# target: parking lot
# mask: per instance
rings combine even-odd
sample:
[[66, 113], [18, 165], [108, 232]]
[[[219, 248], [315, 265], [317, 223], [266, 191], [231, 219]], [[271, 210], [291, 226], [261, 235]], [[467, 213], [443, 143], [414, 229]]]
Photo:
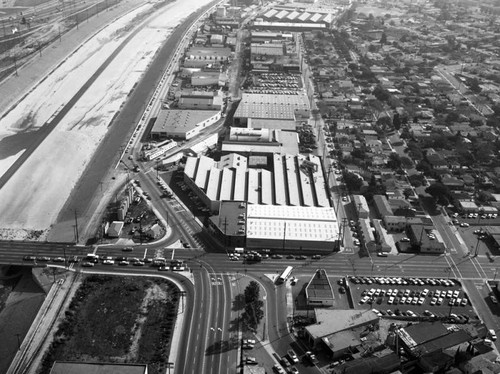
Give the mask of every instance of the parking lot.
[[257, 74], [255, 73], [250, 75], [247, 79], [248, 88], [245, 92], [252, 93], [275, 94], [297, 95], [302, 89], [302, 82], [300, 74], [284, 73], [263, 73]]
[[457, 280], [449, 279], [423, 278], [365, 277], [358, 277], [350, 276], [348, 291], [352, 297], [355, 308], [372, 308], [378, 311], [381, 316], [395, 316], [420, 318], [424, 317], [445, 319], [451, 316], [454, 322], [468, 322], [469, 318], [476, 316], [468, 297]]

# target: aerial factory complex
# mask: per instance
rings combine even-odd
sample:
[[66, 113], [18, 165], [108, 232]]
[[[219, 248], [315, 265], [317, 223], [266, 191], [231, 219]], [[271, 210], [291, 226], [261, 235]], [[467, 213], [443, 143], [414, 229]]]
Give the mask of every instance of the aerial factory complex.
[[496, 333], [500, 328], [498, 261], [500, 242], [500, 2], [496, 0], [364, 1], [336, 0], [271, 1], [261, 0], [2, 0], [0, 12], [0, 373], [67, 374], [153, 373], [202, 374], [328, 373], [343, 374], [439, 373], [454, 374], [500, 373], [500, 356]]

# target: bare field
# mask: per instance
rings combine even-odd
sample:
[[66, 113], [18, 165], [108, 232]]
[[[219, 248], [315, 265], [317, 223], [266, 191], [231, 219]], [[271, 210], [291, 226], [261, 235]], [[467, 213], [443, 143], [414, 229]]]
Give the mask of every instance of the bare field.
[[165, 373], [172, 335], [177, 315], [179, 296], [178, 289], [170, 282], [159, 279], [154, 280], [141, 278], [102, 276], [93, 275], [86, 278], [76, 293], [54, 337], [54, 341], [45, 355], [40, 373], [49, 373], [54, 360], [73, 361], [81, 361], [147, 363], [151, 373]]

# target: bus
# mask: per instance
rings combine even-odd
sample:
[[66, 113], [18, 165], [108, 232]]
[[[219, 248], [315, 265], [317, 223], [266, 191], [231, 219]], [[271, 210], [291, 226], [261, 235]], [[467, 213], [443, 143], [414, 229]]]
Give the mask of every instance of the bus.
[[292, 266], [289, 266], [278, 276], [277, 281], [278, 283], [282, 283], [286, 281], [288, 279], [292, 272], [293, 268]]

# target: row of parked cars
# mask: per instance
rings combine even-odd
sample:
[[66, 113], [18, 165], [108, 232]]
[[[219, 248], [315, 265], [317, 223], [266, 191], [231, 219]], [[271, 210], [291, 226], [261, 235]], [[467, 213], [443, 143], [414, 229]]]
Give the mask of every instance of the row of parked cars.
[[376, 299], [377, 304], [381, 304], [385, 295], [387, 298], [387, 303], [396, 305], [400, 304], [423, 305], [427, 297], [429, 298], [429, 303], [431, 306], [443, 304], [445, 298], [449, 299], [448, 304], [450, 306], [466, 306], [470, 303], [466, 296], [460, 297], [460, 290], [441, 290], [429, 291], [427, 288], [422, 291], [405, 289], [407, 290], [389, 289], [390, 290], [376, 289], [372, 288], [372, 289], [363, 291], [360, 305]]
[[453, 279], [420, 278], [409, 277], [374, 277], [354, 276], [350, 276], [349, 279], [352, 283], [357, 284], [368, 284], [391, 285], [417, 285], [424, 286], [422, 285], [439, 286], [452, 287], [456, 285], [460, 285], [459, 282]]

